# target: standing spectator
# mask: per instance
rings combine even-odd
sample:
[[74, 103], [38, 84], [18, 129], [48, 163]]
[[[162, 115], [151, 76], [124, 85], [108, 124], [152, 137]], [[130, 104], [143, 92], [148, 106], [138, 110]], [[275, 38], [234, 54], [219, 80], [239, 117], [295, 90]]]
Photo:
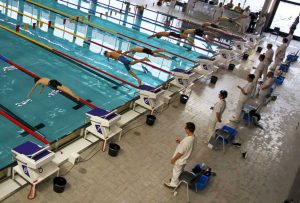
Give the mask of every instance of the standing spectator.
[[257, 22], [258, 15], [257, 11], [256, 13], [250, 13], [250, 21], [249, 26], [247, 30], [247, 32], [252, 33], [254, 32], [254, 28]]
[[253, 81], [253, 85], [254, 87], [251, 95], [253, 98], [256, 94], [258, 79], [261, 78], [262, 75], [265, 70], [267, 71], [267, 67], [265, 61], [265, 56], [266, 55], [262, 54], [259, 56], [259, 60], [260, 62], [256, 68], [255, 72], [254, 73], [255, 77]]
[[256, 33], [260, 35], [265, 24], [266, 20], [266, 15], [264, 13], [260, 13], [258, 21], [256, 25], [256, 28], [255, 29]]
[[169, 8], [167, 13], [171, 15], [172, 15], [173, 12], [175, 8], [176, 2], [176, 0], [171, 0], [170, 3]]
[[254, 87], [253, 81], [255, 77], [255, 75], [253, 74], [249, 74], [247, 78], [247, 84], [242, 87], [241, 86], [237, 86], [237, 87], [240, 91], [240, 94], [238, 103], [236, 109], [236, 115], [229, 121], [234, 122], [239, 122], [240, 120], [241, 114], [244, 106], [250, 97]]
[[248, 24], [250, 12], [250, 6], [247, 6], [246, 8], [240, 17], [237, 18], [237, 23], [241, 24], [240, 25], [240, 30], [241, 28], [240, 32], [244, 34], [246, 30]]
[[266, 80], [267, 76], [267, 72], [268, 68], [273, 61], [274, 51], [272, 48], [273, 45], [271, 44], [267, 44], [267, 50], [265, 54], [265, 61], [266, 67], [263, 72], [263, 83]]
[[194, 123], [190, 122], [187, 122], [185, 128], [185, 132], [186, 136], [182, 140], [178, 138], [176, 139], [177, 147], [171, 160], [171, 164], [173, 164], [173, 174], [170, 182], [164, 183], [165, 186], [169, 188], [175, 188], [179, 183], [179, 177], [180, 175], [183, 171], [186, 164], [192, 152], [194, 141], [194, 135], [195, 127]]
[[218, 7], [215, 8], [213, 15], [213, 20], [214, 20], [218, 19], [222, 17], [224, 11], [223, 4], [221, 3], [219, 3]]
[[208, 130], [208, 134], [207, 139], [205, 142], [205, 144], [209, 143], [210, 140], [213, 135], [214, 135], [215, 129], [217, 122], [222, 122], [222, 115], [226, 108], [226, 99], [228, 94], [227, 91], [223, 90], [221, 90], [219, 94], [219, 101], [213, 106], [215, 107], [211, 107], [211, 110], [213, 110], [209, 119]]
[[275, 71], [278, 65], [280, 65], [280, 63], [284, 60], [286, 52], [288, 39], [287, 38], [283, 38], [282, 42], [282, 46], [281, 44], [276, 50], [275, 57], [275, 63], [274, 61], [272, 68], [271, 66], [270, 71]]
[[259, 102], [259, 107], [260, 107], [257, 111], [257, 112], [261, 112], [260, 111], [264, 104], [266, 100], [266, 96], [269, 94], [272, 87], [274, 83], [274, 73], [272, 72], [268, 72], [267, 75], [267, 80], [264, 82], [263, 83], [260, 87], [258, 102]]
[[288, 47], [289, 46], [291, 41], [292, 41], [293, 37], [294, 31], [290, 30], [289, 34], [286, 38], [288, 39], [287, 46]]
[[225, 5], [224, 8], [228, 9], [232, 9], [234, 7], [233, 0], [229, 0], [231, 1]]

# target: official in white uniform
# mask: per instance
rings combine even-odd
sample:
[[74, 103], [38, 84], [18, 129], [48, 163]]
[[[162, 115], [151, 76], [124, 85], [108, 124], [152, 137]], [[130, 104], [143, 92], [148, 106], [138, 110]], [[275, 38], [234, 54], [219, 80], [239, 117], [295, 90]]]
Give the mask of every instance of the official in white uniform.
[[224, 4], [220, 3], [219, 4], [215, 9], [213, 15], [213, 20], [216, 20], [222, 17], [224, 10], [223, 5]]
[[194, 135], [195, 127], [194, 123], [190, 122], [187, 122], [185, 128], [185, 132], [186, 136], [182, 140], [178, 138], [176, 140], [177, 144], [178, 144], [173, 156], [172, 157], [171, 162], [174, 166], [173, 167], [173, 174], [170, 182], [168, 182], [164, 183], [165, 186], [169, 188], [175, 188], [179, 183], [179, 177], [181, 173], [182, 173], [187, 162], [192, 152], [194, 143], [195, 136]]
[[[259, 102], [259, 106], [262, 107], [265, 102], [266, 98], [267, 95], [269, 94], [272, 87], [274, 83], [274, 73], [272, 72], [268, 72], [267, 75], [267, 79], [260, 87], [258, 102]], [[260, 110], [259, 108], [258, 112]]]
[[265, 70], [267, 70], [267, 67], [264, 60], [265, 60], [265, 55], [263, 54], [262, 53], [259, 57], [259, 61], [260, 61], [257, 67], [256, 68], [254, 73], [255, 77], [253, 81], [253, 90], [251, 94], [252, 98], [253, 97], [256, 95], [257, 85], [259, 78], [261, 78], [262, 75]]
[[283, 42], [276, 50], [275, 57], [275, 61], [270, 69], [270, 71], [274, 71], [273, 72], [276, 70], [277, 66], [281, 64], [285, 57], [286, 53], [288, 39], [287, 38], [283, 38], [282, 42]]
[[267, 74], [268, 68], [273, 61], [274, 54], [274, 50], [272, 48], [273, 45], [271, 44], [267, 44], [267, 50], [265, 54], [265, 60], [266, 68], [263, 72], [263, 81], [265, 81], [267, 77]]
[[288, 47], [289, 47], [291, 40], [292, 42], [294, 32], [292, 31], [290, 31], [288, 36], [286, 38], [288, 39], [287, 46]]
[[250, 10], [250, 6], [247, 6], [241, 16], [237, 18], [239, 19], [236, 21], [240, 24], [241, 28], [241, 33], [245, 33], [246, 29], [248, 28], [249, 22]]
[[253, 81], [255, 77], [255, 75], [253, 74], [249, 74], [247, 78], [247, 84], [242, 87], [241, 86], [237, 86], [240, 91], [240, 94], [238, 102], [236, 109], [236, 113], [234, 117], [229, 121], [234, 122], [239, 122], [243, 108], [243, 107], [246, 103], [250, 97], [254, 87]]
[[213, 110], [209, 119], [208, 130], [208, 134], [207, 139], [205, 142], [205, 143], [209, 143], [209, 141], [214, 134], [215, 133], [215, 129], [217, 122], [222, 122], [222, 115], [224, 112], [226, 108], [226, 99], [228, 94], [227, 91], [223, 90], [221, 90], [219, 94], [219, 99], [220, 99], [211, 109]]
[[264, 26], [266, 21], [266, 17], [264, 13], [261, 13], [257, 22], [256, 25], [255, 31], [260, 35]]

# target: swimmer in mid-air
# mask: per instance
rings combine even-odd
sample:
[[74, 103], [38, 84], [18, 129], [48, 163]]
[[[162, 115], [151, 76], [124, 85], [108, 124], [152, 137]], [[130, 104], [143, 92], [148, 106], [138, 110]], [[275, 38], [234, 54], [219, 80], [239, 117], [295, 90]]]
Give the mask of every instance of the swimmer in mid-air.
[[159, 38], [164, 37], [173, 37], [179, 39], [186, 39], [189, 43], [193, 44], [194, 43], [194, 39], [183, 33], [181, 33], [169, 32], [164, 31], [162, 32], [157, 32], [157, 33], [150, 36], [148, 36], [148, 39], [155, 37]]
[[146, 61], [150, 61], [149, 59], [145, 57], [145, 58], [132, 61], [127, 58], [123, 55], [121, 50], [117, 51], [112, 51], [110, 52], [106, 51], [104, 52], [104, 56], [120, 61], [125, 67], [128, 72], [137, 80], [140, 87], [142, 85], [142, 81], [141, 80], [131, 69], [131, 65], [134, 65], [138, 63]]
[[41, 85], [41, 90], [40, 88], [39, 94], [41, 94], [46, 85], [56, 90], [62, 91], [63, 92], [73, 97], [77, 100], [79, 101], [80, 97], [76, 95], [68, 88], [64, 86], [59, 82], [56, 80], [51, 80], [47, 78], [34, 78], [35, 85], [34, 86], [28, 95], [29, 99], [36, 88], [37, 86]]
[[164, 49], [160, 49], [152, 50], [148, 48], [144, 47], [136, 47], [134, 48], [133, 48], [129, 50], [124, 52], [123, 54], [125, 55], [129, 53], [133, 53], [133, 54], [137, 52], [140, 53], [145, 53], [151, 55], [155, 57], [161, 57], [169, 60], [171, 58], [163, 54], [158, 53], [161, 52], [168, 52], [168, 51]]
[[183, 30], [182, 33], [186, 35], [191, 34], [196, 34], [194, 35], [199, 36], [203, 38], [208, 41], [210, 41], [212, 40], [206, 37], [207, 35], [211, 35], [214, 33], [207, 31], [205, 31], [201, 28], [197, 28], [199, 29], [191, 29]]

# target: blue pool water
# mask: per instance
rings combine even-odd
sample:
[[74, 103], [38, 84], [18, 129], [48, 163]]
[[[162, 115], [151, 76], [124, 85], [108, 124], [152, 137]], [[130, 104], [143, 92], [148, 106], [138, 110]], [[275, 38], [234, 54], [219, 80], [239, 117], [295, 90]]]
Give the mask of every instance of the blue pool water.
[[[19, 65], [40, 76], [58, 80], [64, 85], [68, 87], [77, 95], [84, 99], [90, 99], [94, 105], [109, 110], [115, 109], [130, 101], [137, 96], [137, 90], [107, 76], [61, 57], [29, 41], [0, 28], [0, 41], [1, 47], [0, 54]], [[41, 123], [46, 126], [37, 131], [50, 142], [56, 141], [83, 125], [85, 120], [85, 113], [91, 108], [85, 105], [77, 110], [72, 109], [77, 103], [47, 87], [43, 91], [40, 96], [37, 89], [29, 101], [27, 95], [34, 84], [32, 77], [0, 60], [0, 105], [5, 107], [14, 115], [33, 127]], [[83, 41], [57, 29], [47, 29], [47, 26], [33, 30], [30, 25], [28, 30], [24, 30], [24, 23], [32, 24], [33, 20], [11, 12], [5, 11], [0, 13], [0, 24], [14, 30], [17, 24], [22, 26], [20, 33], [72, 56], [129, 82], [137, 84], [134, 78], [125, 71], [123, 65], [113, 60], [108, 61], [102, 54], [105, 49], [97, 45]], [[29, 15], [37, 14], [45, 21], [52, 20], [55, 26], [63, 27], [71, 31], [75, 29], [77, 34], [81, 34], [99, 43], [112, 48], [126, 50], [138, 45], [131, 41], [125, 40], [82, 23], [62, 23], [64, 17], [21, 1], [12, 0], [14, 8]], [[7, 125], [1, 134], [0, 151], [0, 169], [12, 162], [10, 152], [11, 147], [33, 138], [29, 135], [23, 137], [19, 135], [20, 128], [13, 126], [12, 130]], [[171, 75], [144, 65], [139, 64], [132, 67], [135, 73], [141, 78], [144, 83], [154, 86], [158, 86], [170, 79]], [[167, 60], [160, 58], [150, 57], [152, 63], [166, 70], [171, 70], [175, 68], [189, 69], [195, 64], [183, 59]], [[161, 48], [168, 48], [173, 52], [180, 54], [195, 60], [203, 54], [192, 51], [187, 52], [185, 48], [165, 40], [151, 40], [152, 44]], [[95, 23], [101, 23], [128, 34], [135, 38], [146, 40], [146, 35], [95, 17]], [[133, 55], [138, 58], [143, 58], [144, 54], [140, 53]], [[11, 139], [4, 139], [6, 135], [11, 135]], [[70, 13], [79, 11], [70, 9]], [[48, 13], [48, 18], [44, 17]]]
[[3, 116], [1, 114], [0, 116], [0, 130], [1, 128], [0, 135], [0, 170], [6, 166], [12, 163], [13, 159], [11, 151], [11, 149], [27, 141], [31, 141], [43, 146], [44, 144], [42, 143], [32, 136], [27, 136], [23, 137], [19, 134], [23, 131], [17, 126]]

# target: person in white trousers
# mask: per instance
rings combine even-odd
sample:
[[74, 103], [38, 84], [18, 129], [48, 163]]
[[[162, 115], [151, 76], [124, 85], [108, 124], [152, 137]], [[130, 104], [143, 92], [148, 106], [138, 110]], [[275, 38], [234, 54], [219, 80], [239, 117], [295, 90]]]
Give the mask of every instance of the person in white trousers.
[[222, 17], [224, 10], [223, 5], [224, 4], [220, 3], [219, 4], [215, 9], [213, 15], [213, 20], [216, 20]]
[[260, 35], [264, 26], [266, 21], [266, 17], [264, 13], [261, 13], [257, 22], [256, 27], [255, 29], [256, 33]]
[[287, 38], [283, 38], [282, 43], [276, 50], [275, 57], [275, 61], [270, 69], [270, 71], [274, 72], [276, 70], [277, 66], [281, 64], [285, 57], [287, 46], [288, 39]]
[[264, 69], [263, 74], [263, 81], [265, 81], [267, 77], [267, 74], [268, 68], [271, 64], [273, 61], [274, 54], [274, 50], [272, 49], [273, 45], [271, 44], [267, 44], [267, 51], [265, 53], [265, 59], [266, 69]]
[[242, 14], [236, 19], [236, 23], [238, 23], [240, 27], [240, 32], [244, 34], [248, 26], [249, 22], [250, 10], [250, 6], [247, 6]]
[[181, 173], [182, 173], [187, 162], [192, 152], [194, 143], [195, 136], [194, 135], [195, 128], [195, 124], [191, 122], [187, 122], [185, 128], [185, 132], [186, 136], [182, 140], [179, 138], [176, 139], [177, 147], [171, 159], [171, 163], [173, 166], [173, 174], [170, 182], [168, 182], [164, 183], [165, 186], [172, 189], [176, 187], [179, 183], [179, 177]]
[[211, 114], [209, 119], [208, 130], [208, 134], [207, 138], [204, 142], [206, 143], [204, 144], [208, 144], [212, 136], [214, 135], [215, 129], [217, 122], [222, 122], [222, 116], [226, 108], [226, 99], [228, 94], [227, 91], [223, 90], [221, 90], [219, 94], [219, 101], [212, 107], [210, 108], [213, 110]]
[[237, 87], [240, 91], [240, 94], [238, 102], [236, 109], [236, 113], [234, 117], [229, 121], [234, 122], [239, 122], [242, 112], [244, 106], [250, 97], [254, 87], [253, 81], [255, 77], [255, 75], [253, 74], [249, 74], [247, 78], [247, 84], [242, 87], [241, 86], [237, 86]]
[[254, 97], [256, 95], [257, 85], [259, 78], [261, 78], [262, 75], [265, 70], [267, 70], [267, 67], [265, 61], [265, 55], [263, 54], [262, 53], [259, 57], [259, 61], [260, 61], [257, 67], [256, 68], [254, 73], [255, 77], [253, 81], [253, 88], [254, 86], [252, 93], [251, 92], [251, 97]]
[[264, 82], [263, 83], [260, 87], [259, 96], [258, 100], [259, 106], [260, 107], [257, 111], [257, 112], [261, 112], [260, 111], [264, 104], [266, 100], [266, 96], [269, 94], [272, 87], [274, 83], [274, 73], [272, 72], [268, 72], [267, 75], [267, 80]]
[[287, 46], [288, 47], [289, 47], [291, 40], [292, 42], [294, 32], [292, 31], [290, 31], [288, 36], [286, 38], [288, 39]]

